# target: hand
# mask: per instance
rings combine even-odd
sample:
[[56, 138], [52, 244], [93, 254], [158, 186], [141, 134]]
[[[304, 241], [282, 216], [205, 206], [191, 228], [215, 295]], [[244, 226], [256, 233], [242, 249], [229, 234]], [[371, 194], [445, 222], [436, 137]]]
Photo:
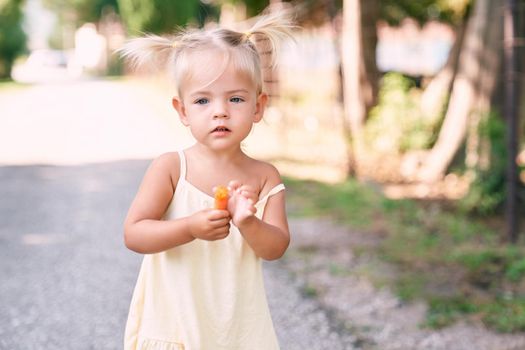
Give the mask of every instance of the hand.
[[228, 236], [230, 228], [230, 214], [227, 210], [205, 209], [188, 217], [188, 226], [190, 234], [195, 238], [211, 241], [222, 239]]
[[258, 199], [258, 196], [254, 188], [248, 185], [243, 185], [236, 181], [231, 181], [228, 185], [230, 192], [230, 198], [228, 204], [228, 209], [231, 215], [233, 224], [239, 228], [248, 221], [254, 218], [256, 211], [255, 204]]

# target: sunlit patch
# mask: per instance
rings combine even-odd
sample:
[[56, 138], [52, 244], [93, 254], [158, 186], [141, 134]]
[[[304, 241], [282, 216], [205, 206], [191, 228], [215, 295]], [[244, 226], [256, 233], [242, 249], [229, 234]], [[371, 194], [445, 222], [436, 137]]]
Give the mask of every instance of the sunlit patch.
[[32, 234], [28, 234], [22, 235], [21, 239], [23, 244], [28, 245], [47, 245], [56, 244], [64, 241], [66, 236], [59, 234]]

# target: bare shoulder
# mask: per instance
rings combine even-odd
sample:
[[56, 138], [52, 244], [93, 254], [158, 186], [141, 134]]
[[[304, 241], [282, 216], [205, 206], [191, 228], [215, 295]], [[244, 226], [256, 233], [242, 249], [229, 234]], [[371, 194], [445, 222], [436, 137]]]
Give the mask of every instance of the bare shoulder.
[[171, 167], [176, 166], [178, 169], [180, 160], [178, 152], [167, 152], [160, 155], [152, 161], [154, 162], [152, 163], [156, 163], [162, 166], [164, 166], [169, 167], [171, 164]]
[[260, 184], [261, 194], [264, 194], [268, 192], [274, 187], [282, 182], [281, 176], [277, 168], [273, 165], [269, 163], [263, 161], [257, 160], [253, 160], [252, 170], [255, 175], [259, 178]]
[[136, 222], [143, 219], [160, 219], [164, 214], [173, 197], [176, 185], [173, 181], [174, 175], [178, 179], [179, 168], [178, 155], [175, 153], [167, 153], [159, 156], [150, 163], [128, 212], [127, 222]]
[[178, 152], [168, 152], [160, 155], [152, 161], [148, 169], [148, 173], [156, 177], [169, 177], [174, 186], [176, 185], [180, 172], [180, 158]]

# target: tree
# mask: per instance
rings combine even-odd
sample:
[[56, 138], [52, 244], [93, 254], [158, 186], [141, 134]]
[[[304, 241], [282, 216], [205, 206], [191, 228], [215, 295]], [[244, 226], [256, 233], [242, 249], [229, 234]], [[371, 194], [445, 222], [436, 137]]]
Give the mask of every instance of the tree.
[[425, 182], [435, 182], [443, 177], [464, 139], [469, 125], [469, 119], [472, 115], [479, 119], [481, 115], [488, 113], [490, 105], [490, 100], [495, 84], [495, 78], [498, 74], [501, 39], [499, 33], [501, 29], [501, 17], [498, 10], [501, 5], [499, 0], [478, 0], [475, 4], [473, 13], [467, 25], [464, 42], [461, 48], [457, 75], [454, 80], [450, 99], [443, 124], [436, 143], [430, 151], [417, 175], [418, 180]]
[[359, 163], [364, 151], [363, 144], [363, 128], [369, 110], [375, 102], [377, 94], [377, 81], [378, 77], [375, 59], [375, 51], [377, 39], [375, 25], [377, 21], [379, 12], [379, 3], [375, 0], [345, 0], [343, 5], [342, 63], [345, 118], [348, 130], [347, 135], [349, 158], [349, 175], [359, 175]]
[[398, 25], [405, 17], [410, 17], [415, 19], [422, 25], [431, 20], [437, 20], [449, 24], [454, 28], [456, 35], [456, 40], [450, 52], [446, 63], [439, 72], [430, 82], [423, 92], [421, 99], [421, 107], [424, 116], [432, 118], [442, 113], [442, 109], [445, 105], [445, 101], [452, 87], [452, 83], [457, 73], [460, 50], [462, 46], [465, 30], [465, 23], [470, 7], [471, 0], [448, 0], [444, 1], [426, 0], [419, 1], [401, 0], [381, 0], [381, 19], [392, 25]]
[[[343, 5], [343, 27], [342, 54], [344, 97], [349, 155], [350, 173], [356, 172], [359, 165], [359, 158], [363, 158], [362, 133], [369, 111], [375, 104], [377, 100], [379, 75], [376, 67], [375, 54], [377, 39], [376, 24], [379, 19], [384, 20], [391, 24], [399, 24], [404, 18], [409, 17], [416, 18], [420, 24], [433, 19], [451, 23], [460, 23], [466, 12], [470, 0], [423, 0], [419, 1], [403, 0], [344, 0]], [[439, 80], [441, 84], [433, 84], [431, 91], [442, 92], [444, 87], [448, 88], [454, 75], [450, 74], [446, 75], [442, 74]], [[441, 104], [447, 92], [441, 95], [434, 93], [426, 95], [427, 105], [435, 106], [437, 101]], [[452, 56], [448, 65], [453, 71], [457, 61]]]
[[446, 23], [455, 24], [462, 21], [470, 4], [471, 0], [421, 0], [417, 1], [409, 0], [380, 0], [380, 18], [392, 25], [397, 25], [404, 19], [408, 17], [415, 19], [422, 25], [431, 20], [435, 20]]
[[507, 168], [507, 208], [506, 212], [507, 232], [507, 237], [509, 241], [516, 243], [518, 238], [518, 202], [517, 198], [518, 178], [518, 171], [516, 162], [518, 150], [518, 139], [517, 130], [519, 125], [518, 121], [517, 94], [517, 88], [518, 80], [517, 73], [518, 69], [517, 54], [515, 49], [517, 6], [516, 0], [506, 0], [504, 11], [504, 37], [505, 75], [505, 112], [507, 123], [507, 147], [508, 151]]
[[97, 24], [107, 12], [118, 13], [118, 7], [117, 0], [42, 0], [44, 5], [56, 14], [57, 20], [54, 30], [49, 40], [49, 45], [54, 48], [70, 48], [74, 46], [74, 35], [76, 29], [88, 22]]
[[271, 1], [269, 0], [221, 0], [216, 2], [221, 3], [229, 3], [235, 5], [242, 3], [246, 8], [246, 12], [248, 17], [252, 17], [258, 15], [266, 8], [267, 8]]
[[191, 21], [195, 21], [198, 24], [202, 24], [204, 20], [200, 11], [202, 4], [199, 0], [187, 0], [183, 1], [163, 0], [118, 0], [121, 16], [128, 29], [128, 32], [135, 35], [145, 32], [158, 33], [169, 33], [174, 31], [176, 25], [184, 25]]
[[73, 13], [76, 21], [79, 23], [92, 22], [99, 22], [105, 8], [109, 7], [113, 8], [118, 13], [118, 7], [117, 0], [43, 0], [44, 5], [60, 15], [64, 13]]
[[26, 50], [26, 36], [22, 28], [22, 10], [23, 0], [5, 0], [0, 2], [0, 78], [9, 78], [10, 76], [12, 66], [16, 58]]

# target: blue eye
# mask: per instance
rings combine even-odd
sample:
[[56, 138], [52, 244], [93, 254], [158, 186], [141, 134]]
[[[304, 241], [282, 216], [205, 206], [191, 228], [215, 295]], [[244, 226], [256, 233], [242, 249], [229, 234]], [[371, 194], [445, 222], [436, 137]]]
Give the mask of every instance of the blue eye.
[[237, 103], [244, 102], [244, 99], [243, 99], [239, 97], [232, 97], [231, 99], [230, 97], [230, 102]]
[[207, 98], [202, 98], [197, 100], [193, 103], [203, 105], [208, 103], [209, 102]]

